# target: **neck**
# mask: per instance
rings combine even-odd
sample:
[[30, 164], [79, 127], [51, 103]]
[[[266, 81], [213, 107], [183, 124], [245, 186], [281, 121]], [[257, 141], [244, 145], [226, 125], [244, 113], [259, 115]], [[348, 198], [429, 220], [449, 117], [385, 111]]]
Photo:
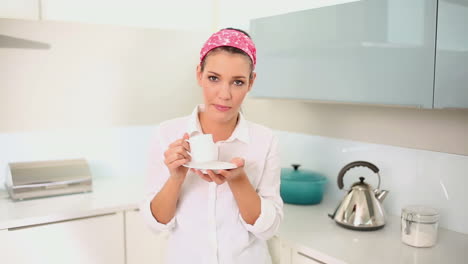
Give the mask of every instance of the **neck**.
[[203, 133], [208, 134], [212, 134], [214, 142], [222, 140], [227, 140], [232, 134], [237, 124], [238, 118], [239, 118], [239, 114], [234, 118], [225, 122], [217, 122], [209, 118], [205, 112], [199, 112], [199, 117], [200, 123]]

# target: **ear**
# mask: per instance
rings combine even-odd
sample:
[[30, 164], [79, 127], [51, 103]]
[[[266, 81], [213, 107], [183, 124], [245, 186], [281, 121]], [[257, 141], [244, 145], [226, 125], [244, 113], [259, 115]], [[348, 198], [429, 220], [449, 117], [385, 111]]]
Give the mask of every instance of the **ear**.
[[201, 65], [199, 63], [196, 68], [196, 75], [197, 81], [199, 86], [201, 87], [202, 73], [201, 69]]
[[252, 87], [254, 82], [255, 82], [256, 76], [256, 72], [253, 72], [252, 74], [252, 78], [250, 78], [249, 83], [248, 91], [250, 92], [250, 91]]

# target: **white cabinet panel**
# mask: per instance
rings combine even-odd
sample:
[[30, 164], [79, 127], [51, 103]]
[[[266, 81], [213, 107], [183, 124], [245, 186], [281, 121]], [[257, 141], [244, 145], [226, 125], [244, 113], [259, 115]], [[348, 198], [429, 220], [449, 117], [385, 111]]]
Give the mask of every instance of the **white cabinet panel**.
[[0, 3], [0, 18], [28, 19], [32, 19], [35, 20], [39, 19], [39, 0], [2, 0]]
[[33, 263], [37, 264], [61, 264], [65, 263], [70, 264], [99, 264], [103, 263], [124, 264], [124, 251], [123, 214], [121, 213], [60, 222], [27, 227], [4, 230], [0, 232], [1, 263], [29, 264]]
[[468, 108], [468, 13], [468, 0], [451, 1], [447, 0], [439, 0], [438, 5], [437, 34], [437, 44], [435, 72], [435, 83], [434, 108]]
[[272, 259], [272, 264], [282, 264], [281, 261], [281, 241], [279, 237], [275, 236], [274, 237], [267, 241], [270, 255]]
[[104, 24], [109, 24], [156, 28], [196, 30], [204, 31], [212, 29], [212, 22], [214, 17], [212, 0], [184, 1], [140, 0], [121, 0], [117, 1], [109, 0], [102, 0], [98, 1], [90, 0], [42, 0], [43, 18], [47, 20], [72, 21], [89, 23]]
[[126, 240], [127, 260], [126, 264], [156, 264], [163, 263], [166, 247], [167, 233], [156, 234], [147, 227], [144, 222], [138, 211], [127, 211], [125, 214]]
[[292, 262], [292, 248], [290, 247], [286, 244], [285, 243], [281, 243], [281, 248], [280, 263], [283, 264], [291, 264]]
[[282, 241], [280, 237], [276, 236], [275, 236], [269, 240], [268, 241], [268, 246], [269, 250], [272, 260], [272, 264], [291, 264], [291, 255], [292, 249], [286, 244]]

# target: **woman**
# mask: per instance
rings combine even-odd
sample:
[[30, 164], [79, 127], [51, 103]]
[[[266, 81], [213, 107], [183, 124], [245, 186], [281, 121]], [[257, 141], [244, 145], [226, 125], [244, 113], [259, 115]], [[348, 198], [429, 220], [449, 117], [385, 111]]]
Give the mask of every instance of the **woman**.
[[[156, 231], [171, 231], [167, 246], [166, 263], [218, 263], [222, 264], [235, 263], [271, 263], [266, 241], [274, 235], [278, 228], [283, 216], [282, 209], [283, 203], [279, 194], [280, 172], [277, 140], [269, 129], [246, 120], [240, 111], [241, 105], [246, 95], [250, 90], [255, 80], [256, 49], [248, 34], [240, 30], [229, 28], [215, 33], [207, 40], [200, 53], [200, 63], [195, 71], [198, 83], [203, 90], [204, 104], [197, 106], [191, 115], [161, 123], [157, 131], [151, 151], [150, 169], [151, 193], [140, 209], [148, 225]], [[199, 134], [212, 134], [218, 149], [218, 160], [234, 163], [238, 168], [227, 170], [221, 170], [218, 175], [208, 169], [205, 175], [200, 170], [188, 169], [182, 165], [190, 161], [190, 146], [186, 139]]]

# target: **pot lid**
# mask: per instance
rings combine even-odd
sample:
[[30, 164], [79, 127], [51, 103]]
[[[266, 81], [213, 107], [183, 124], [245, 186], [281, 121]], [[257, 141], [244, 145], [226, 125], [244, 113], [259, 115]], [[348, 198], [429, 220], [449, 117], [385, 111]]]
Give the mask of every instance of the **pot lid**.
[[298, 168], [302, 165], [298, 164], [293, 164], [292, 163], [291, 168], [282, 168], [281, 171], [281, 180], [301, 181], [314, 182], [318, 182], [327, 181], [327, 178], [323, 175], [317, 172], [312, 171]]

